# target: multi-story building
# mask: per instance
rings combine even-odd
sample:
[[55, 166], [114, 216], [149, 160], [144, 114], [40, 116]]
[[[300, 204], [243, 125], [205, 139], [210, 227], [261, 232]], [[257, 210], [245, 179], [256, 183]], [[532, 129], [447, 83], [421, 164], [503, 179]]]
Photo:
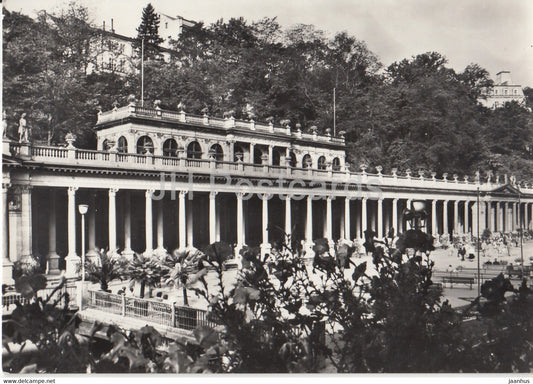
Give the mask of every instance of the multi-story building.
[[351, 169], [345, 158], [345, 142], [341, 131], [338, 137], [302, 132], [301, 127], [215, 117], [190, 115], [185, 112], [142, 107], [132, 104], [99, 114], [95, 129], [98, 144], [94, 151], [74, 147], [75, 138], [67, 134], [67, 146], [47, 146], [3, 140], [3, 255], [5, 271], [9, 275], [12, 262], [35, 257], [46, 263], [48, 273], [57, 273], [64, 268], [69, 276], [74, 275], [82, 253], [81, 217], [77, 204], [88, 204], [86, 218], [87, 254], [90, 258], [99, 247], [131, 257], [134, 251], [151, 255], [187, 247], [199, 247], [217, 241], [234, 244], [236, 252], [245, 245], [260, 246], [263, 252], [268, 252], [272, 244], [288, 234], [310, 254], [314, 238], [326, 238], [331, 241], [362, 239], [367, 228], [375, 231], [377, 237], [382, 238], [392, 229], [402, 233], [408, 226], [401, 213], [415, 201], [423, 200], [428, 208], [427, 230], [436, 237], [454, 234], [476, 234], [485, 229], [508, 232], [532, 227], [533, 210], [533, 187], [491, 175], [462, 178], [412, 172], [384, 174], [379, 166], [373, 174], [363, 165], [360, 170]]
[[484, 106], [491, 109], [503, 107], [506, 102], [516, 101], [520, 104], [525, 106], [525, 97], [521, 85], [516, 85], [512, 83], [510, 71], [501, 71], [497, 73], [497, 77], [494, 86], [490, 89], [485, 89], [479, 102]]
[[[136, 39], [116, 33], [114, 28], [113, 19], [111, 19], [111, 26], [108, 31], [104, 21], [98, 37], [93, 45], [95, 57], [95, 63], [89, 64], [88, 73], [95, 71], [100, 71], [113, 72], [121, 74], [130, 74], [138, 71], [140, 54], [134, 48], [133, 42]], [[160, 19], [159, 34], [164, 40], [160, 48], [160, 52], [164, 61], [169, 62], [173, 51], [170, 46], [171, 39], [178, 39], [184, 29], [190, 28], [197, 24], [194, 21], [188, 20], [180, 16], [172, 17], [164, 14], [160, 14]]]

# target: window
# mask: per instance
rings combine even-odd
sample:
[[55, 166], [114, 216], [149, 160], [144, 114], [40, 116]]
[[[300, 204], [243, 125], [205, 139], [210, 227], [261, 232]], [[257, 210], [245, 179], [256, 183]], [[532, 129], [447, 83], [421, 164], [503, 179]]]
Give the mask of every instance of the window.
[[239, 145], [234, 145], [234, 161], [239, 161], [237, 160], [243, 161], [243, 156], [244, 152], [243, 148]]
[[128, 151], [127, 141], [125, 137], [123, 136], [121, 136], [118, 140], [118, 142], [117, 149], [119, 153], [127, 153]]
[[340, 171], [340, 159], [336, 157], [336, 158], [333, 159], [332, 163], [332, 167], [333, 171]]
[[302, 168], [310, 168], [311, 166], [311, 156], [308, 154], [307, 154], [303, 157], [302, 162]]
[[168, 139], [164, 142], [163, 147], [163, 156], [168, 157], [177, 157], [177, 149], [178, 147], [177, 142], [173, 139]]
[[508, 93], [507, 89], [504, 90], [504, 95], [507, 95]]
[[326, 168], [326, 160], [324, 156], [320, 156], [318, 160], [318, 164], [317, 168], [320, 170], [325, 170]]
[[223, 159], [224, 153], [222, 148], [219, 144], [215, 144], [211, 146], [210, 151], [213, 155], [215, 160], [218, 161], [223, 161]]
[[517, 90], [515, 88], [514, 93], [516, 96], [517, 94]]
[[200, 145], [197, 141], [192, 141], [187, 147], [187, 158], [192, 159], [201, 159], [202, 151]]
[[291, 151], [289, 154], [289, 160], [290, 158], [289, 166], [291, 167], [295, 167], [296, 165], [296, 158], [295, 154]]
[[140, 154], [153, 154], [154, 150], [153, 142], [151, 138], [148, 136], [143, 136], [138, 139], [137, 144], [137, 153]]

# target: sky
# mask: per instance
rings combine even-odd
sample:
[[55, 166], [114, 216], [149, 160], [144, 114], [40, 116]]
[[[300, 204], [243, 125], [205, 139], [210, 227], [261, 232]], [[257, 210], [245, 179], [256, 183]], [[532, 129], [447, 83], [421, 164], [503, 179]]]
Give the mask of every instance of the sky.
[[[420, 53], [436, 51], [447, 57], [448, 65], [461, 72], [469, 63], [476, 63], [488, 70], [493, 79], [500, 70], [511, 71], [513, 83], [533, 87], [533, 0], [151, 0], [156, 11], [172, 16], [180, 15], [184, 18], [209, 24], [221, 18], [242, 17], [249, 21], [259, 20], [264, 17], [276, 17], [281, 26], [288, 27], [297, 24], [312, 24], [331, 35], [342, 30], [366, 42], [370, 50], [374, 52], [385, 66]], [[87, 7], [95, 24], [109, 26], [113, 17], [115, 32], [133, 37], [140, 22], [142, 11], [149, 0], [77, 0]], [[31, 16], [41, 9], [53, 12], [68, 4], [66, 0], [4, 0], [4, 6], [11, 11], [18, 11]]]

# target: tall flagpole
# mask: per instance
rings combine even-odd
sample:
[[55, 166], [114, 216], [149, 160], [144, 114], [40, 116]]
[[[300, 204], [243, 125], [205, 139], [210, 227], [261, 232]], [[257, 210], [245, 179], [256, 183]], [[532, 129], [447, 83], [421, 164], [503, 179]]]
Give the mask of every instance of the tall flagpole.
[[142, 38], [141, 51], [141, 107], [145, 106], [144, 105], [144, 37]]
[[334, 88], [333, 91], [333, 137], [336, 137], [336, 88]]

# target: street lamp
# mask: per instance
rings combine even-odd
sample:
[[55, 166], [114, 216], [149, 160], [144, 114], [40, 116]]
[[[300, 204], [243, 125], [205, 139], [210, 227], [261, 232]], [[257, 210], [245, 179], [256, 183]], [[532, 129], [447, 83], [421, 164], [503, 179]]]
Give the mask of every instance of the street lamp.
[[413, 201], [410, 209], [406, 208], [403, 212], [403, 217], [408, 221], [410, 221], [412, 229], [417, 230], [426, 226], [426, 222], [428, 214], [425, 209], [426, 207], [426, 201]]
[[81, 245], [82, 257], [81, 261], [82, 263], [82, 272], [81, 285], [82, 283], [81, 292], [82, 299], [79, 301], [80, 305], [80, 311], [82, 308], [81, 309], [81, 304], [83, 301], [83, 293], [85, 278], [85, 215], [88, 211], [88, 205], [84, 204], [81, 204], [78, 206], [79, 212], [82, 216], [81, 225], [81, 237], [82, 241]]

